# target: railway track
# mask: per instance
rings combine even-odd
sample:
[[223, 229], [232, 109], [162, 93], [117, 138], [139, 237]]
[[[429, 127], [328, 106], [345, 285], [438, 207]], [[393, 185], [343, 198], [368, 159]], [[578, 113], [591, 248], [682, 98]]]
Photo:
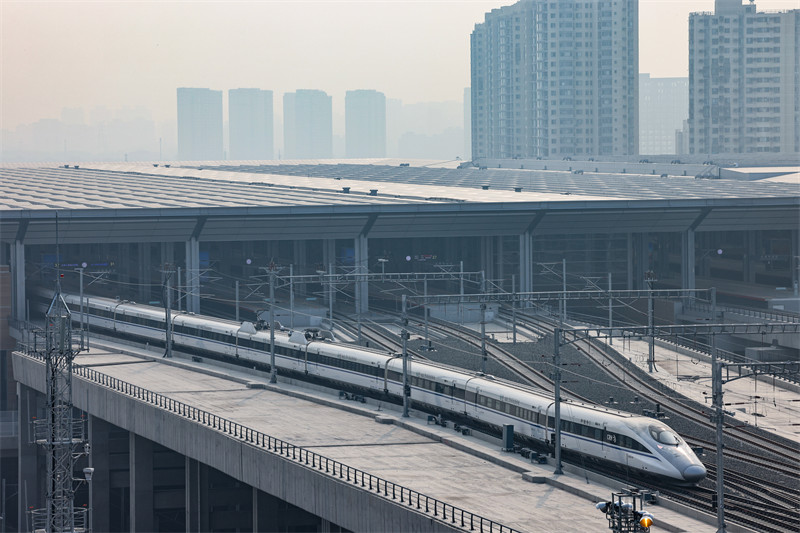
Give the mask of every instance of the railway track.
[[[799, 531], [800, 488], [789, 484], [743, 473], [732, 467], [725, 467], [725, 484], [726, 520], [765, 532]], [[673, 391], [665, 391], [608, 346], [593, 339], [582, 339], [572, 344], [578, 351], [617, 382], [622, 383], [643, 399], [661, 405], [667, 410], [707, 429], [713, 429], [704, 410], [693, 405], [691, 400], [676, 397]], [[726, 429], [728, 434], [761, 450], [768, 449], [772, 457], [728, 446], [724, 452], [726, 460], [735, 460], [753, 467], [779, 474], [789, 479], [797, 479], [800, 456], [796, 447], [768, 439], [763, 435], [729, 425]], [[663, 497], [680, 502], [707, 513], [715, 514], [716, 490], [707, 487], [716, 480], [716, 470], [713, 461], [706, 461], [708, 477], [704, 486], [685, 489], [652, 485], [637, 479], [635, 483], [618, 472], [608, 471], [603, 473], [627, 485], [634, 485], [659, 491]], [[527, 383], [544, 390], [551, 391], [553, 386], [552, 380], [497, 344], [486, 341], [487, 355]], [[443, 336], [455, 337], [472, 347], [480, 355], [481, 341], [479, 332], [440, 320], [430, 319], [428, 326], [429, 330]], [[389, 350], [398, 352], [402, 349], [398, 337], [379, 326], [362, 324], [362, 337]], [[556, 325], [551, 321], [517, 312], [518, 327], [540, 337], [553, 332]], [[696, 438], [687, 438], [688, 443], [714, 451], [716, 444]], [[418, 332], [422, 325], [415, 316], [410, 316], [409, 330]], [[563, 389], [565, 397], [587, 402], [592, 401]], [[399, 319], [400, 314], [389, 310], [385, 312]]]

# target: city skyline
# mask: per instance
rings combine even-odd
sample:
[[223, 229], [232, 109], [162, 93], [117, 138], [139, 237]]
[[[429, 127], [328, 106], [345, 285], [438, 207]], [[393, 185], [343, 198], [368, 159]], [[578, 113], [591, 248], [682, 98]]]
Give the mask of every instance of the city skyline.
[[[207, 87], [218, 90], [252, 86], [272, 90], [276, 96], [304, 86], [323, 90], [333, 97], [335, 115], [344, 113], [344, 92], [366, 86], [407, 103], [430, 101], [458, 101], [469, 80], [469, 34], [491, 9], [514, 3], [477, 1], [406, 3], [307, 2], [287, 3], [263, 2], [243, 4], [155, 4], [143, 2], [111, 3], [43, 3], [3, 2], [0, 11], [2, 22], [2, 129], [8, 130], [43, 119], [58, 118], [63, 108], [146, 107], [156, 123], [174, 118], [174, 91], [176, 87]], [[681, 1], [640, 0], [640, 72], [648, 72], [654, 77], [688, 76], [688, 13], [713, 10], [713, 0]], [[791, 9], [796, 3], [788, 0], [765, 0], [757, 2], [758, 10]], [[193, 27], [188, 34], [175, 28]], [[228, 117], [226, 101], [223, 112]]]

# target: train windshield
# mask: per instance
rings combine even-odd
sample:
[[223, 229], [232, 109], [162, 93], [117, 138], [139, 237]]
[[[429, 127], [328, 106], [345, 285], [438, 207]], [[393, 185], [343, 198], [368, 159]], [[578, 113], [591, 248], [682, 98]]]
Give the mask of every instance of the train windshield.
[[670, 429], [664, 426], [653, 425], [649, 427], [649, 431], [653, 439], [662, 444], [671, 445], [678, 445], [680, 442], [679, 437]]

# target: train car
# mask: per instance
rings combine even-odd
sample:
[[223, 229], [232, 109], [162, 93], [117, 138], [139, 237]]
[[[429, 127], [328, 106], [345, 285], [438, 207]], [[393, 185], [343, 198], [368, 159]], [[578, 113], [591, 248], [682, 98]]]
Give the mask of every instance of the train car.
[[[513, 424], [517, 441], [542, 449], [552, 449], [555, 430], [553, 397], [513, 383], [426, 361], [416, 360], [409, 364], [409, 379], [414, 407], [430, 413], [438, 414], [497, 435], [505, 424]], [[563, 453], [617, 466], [625, 470], [682, 484], [694, 484], [706, 477], [706, 469], [679, 434], [658, 420], [589, 404], [563, 400], [561, 411], [561, 444]], [[299, 331], [275, 331], [276, 368], [283, 374], [387, 401], [401, 402], [403, 393], [402, 360], [398, 354], [321, 340]], [[173, 347], [191, 353], [268, 371], [270, 362], [270, 334], [248, 322], [243, 323], [186, 313], [177, 313], [172, 316]], [[162, 345], [166, 342], [164, 309], [123, 301], [91, 297], [84, 306], [89, 328]], [[75, 309], [79, 304], [79, 297], [64, 294], [65, 301]], [[79, 320], [79, 313], [73, 313], [73, 320]]]

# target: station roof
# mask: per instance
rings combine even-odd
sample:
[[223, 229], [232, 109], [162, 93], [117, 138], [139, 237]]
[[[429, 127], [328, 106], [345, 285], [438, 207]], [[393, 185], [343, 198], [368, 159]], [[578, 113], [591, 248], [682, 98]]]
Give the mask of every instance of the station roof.
[[53, 242], [55, 215], [58, 211], [62, 242], [136, 242], [144, 237], [166, 241], [187, 240], [192, 234], [202, 240], [350, 238], [360, 234], [379, 237], [514, 235], [529, 231], [540, 233], [614, 233], [632, 231], [680, 231], [693, 226], [697, 231], [796, 228], [800, 219], [800, 192], [794, 183], [595, 173], [576, 174], [560, 171], [450, 168], [455, 162], [395, 166], [348, 161], [298, 161], [294, 162], [196, 162], [166, 165], [153, 163], [101, 163], [74, 165], [6, 165], [0, 169], [0, 237], [5, 243], [22, 238], [26, 243]]

